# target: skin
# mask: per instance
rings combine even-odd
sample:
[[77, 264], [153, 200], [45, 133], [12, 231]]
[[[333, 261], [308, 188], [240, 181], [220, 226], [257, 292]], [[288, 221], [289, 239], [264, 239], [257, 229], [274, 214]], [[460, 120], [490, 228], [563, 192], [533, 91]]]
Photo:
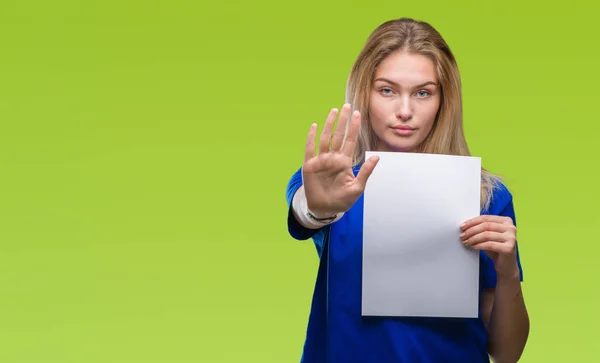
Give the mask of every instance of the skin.
[[494, 362], [517, 362], [521, 356], [527, 342], [530, 326], [528, 314], [522, 293], [520, 278], [520, 274], [517, 263], [516, 240], [516, 228], [511, 218], [501, 216], [483, 215], [466, 221], [461, 227], [462, 232], [460, 236], [465, 246], [484, 251], [493, 260], [497, 276], [496, 288], [484, 290], [482, 300], [482, 313], [488, 334], [488, 351]]
[[[370, 98], [370, 122], [379, 140], [377, 151], [415, 152], [431, 130], [440, 104], [440, 91], [434, 63], [424, 56], [405, 52], [395, 52], [382, 61], [376, 72]], [[494, 362], [503, 363], [517, 362], [523, 352], [529, 333], [529, 320], [522, 293], [516, 255], [516, 228], [511, 218], [489, 215], [482, 215], [467, 221], [462, 225], [460, 237], [466, 247], [484, 251], [493, 261], [497, 275], [496, 288], [484, 290], [481, 305], [482, 315], [488, 334], [488, 351]], [[355, 178], [352, 170], [352, 156], [357, 140], [360, 123], [360, 113], [356, 111], [350, 115], [351, 106], [346, 104], [342, 108], [337, 128], [333, 130], [334, 122], [338, 115], [338, 109], [331, 110], [318, 141], [317, 138], [317, 124], [312, 124], [308, 134], [302, 171], [306, 197], [309, 209], [317, 216], [324, 217], [346, 212], [364, 191], [367, 182], [379, 159], [376, 155], [365, 161]], [[394, 129], [400, 126], [411, 126], [413, 131], [405, 135]], [[348, 133], [344, 140], [344, 132], [348, 124]], [[314, 152], [318, 145], [318, 155]]]
[[[440, 95], [435, 66], [429, 59], [422, 55], [403, 52], [396, 52], [391, 54], [382, 61], [375, 74], [374, 81], [370, 96], [370, 121], [373, 129], [379, 140], [377, 151], [390, 151], [413, 152], [417, 148], [430, 132], [440, 105]], [[406, 126], [414, 128], [414, 132], [409, 135], [402, 135], [393, 127]]]

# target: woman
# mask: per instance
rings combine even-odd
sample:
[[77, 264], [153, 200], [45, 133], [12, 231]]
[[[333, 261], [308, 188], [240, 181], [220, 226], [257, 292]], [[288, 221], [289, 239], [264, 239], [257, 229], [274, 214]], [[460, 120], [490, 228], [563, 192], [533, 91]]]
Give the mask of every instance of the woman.
[[521, 291], [522, 272], [516, 242], [515, 216], [511, 194], [495, 175], [482, 169], [481, 198], [481, 216], [463, 223], [461, 237], [465, 245], [480, 251], [480, 313], [478, 319], [441, 318], [361, 317], [361, 290], [363, 190], [378, 161], [376, 156], [364, 160], [365, 151], [371, 150], [462, 155], [469, 155], [462, 127], [461, 84], [455, 58], [440, 34], [427, 23], [405, 18], [382, 23], [370, 36], [352, 68], [347, 85], [346, 102], [340, 113], [337, 128], [333, 127], [339, 111], [332, 109], [317, 142], [316, 123], [310, 127], [303, 166], [291, 177], [287, 191], [289, 233], [301, 241], [312, 237], [320, 258], [320, 262], [302, 358], [302, 362], [362, 362], [456, 362], [465, 363], [488, 362], [517, 362], [522, 353], [529, 333], [529, 319]]

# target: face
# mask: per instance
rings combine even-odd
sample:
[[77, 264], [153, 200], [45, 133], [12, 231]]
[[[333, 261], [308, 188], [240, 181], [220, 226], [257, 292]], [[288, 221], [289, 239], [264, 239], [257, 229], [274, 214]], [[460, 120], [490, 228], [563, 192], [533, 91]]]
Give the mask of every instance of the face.
[[422, 55], [402, 51], [391, 54], [380, 63], [375, 75], [370, 97], [370, 121], [373, 129], [379, 140], [376, 151], [391, 151], [414, 152], [430, 132], [440, 105], [440, 89], [434, 64], [430, 59]]

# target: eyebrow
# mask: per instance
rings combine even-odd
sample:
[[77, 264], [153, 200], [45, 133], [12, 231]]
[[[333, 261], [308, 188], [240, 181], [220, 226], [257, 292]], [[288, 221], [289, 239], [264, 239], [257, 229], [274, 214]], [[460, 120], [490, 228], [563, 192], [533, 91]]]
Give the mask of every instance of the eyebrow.
[[[399, 84], [386, 78], [384, 78], [380, 77], [380, 78], [375, 79], [375, 81], [373, 82], [382, 81], [386, 82], [395, 86], [399, 86]], [[416, 88], [420, 88], [428, 85], [432, 85], [436, 86], [439, 84], [436, 82], [432, 81], [429, 81], [425, 82], [414, 87]]]

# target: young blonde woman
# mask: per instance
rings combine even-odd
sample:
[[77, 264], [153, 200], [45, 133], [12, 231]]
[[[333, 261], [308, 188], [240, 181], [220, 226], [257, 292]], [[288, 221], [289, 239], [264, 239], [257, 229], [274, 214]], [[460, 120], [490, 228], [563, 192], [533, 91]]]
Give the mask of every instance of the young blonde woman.
[[315, 123], [308, 133], [303, 166], [292, 176], [287, 188], [288, 228], [291, 236], [299, 240], [313, 239], [320, 261], [301, 362], [310, 363], [460, 362], [465, 363], [494, 362], [517, 362], [526, 344], [529, 331], [529, 320], [521, 290], [522, 272], [516, 241], [515, 216], [511, 194], [496, 176], [482, 169], [481, 198], [481, 215], [462, 224], [461, 238], [466, 246], [480, 251], [480, 313], [477, 319], [443, 318], [363, 317], [361, 313], [362, 226], [363, 194], [368, 179], [378, 162], [378, 157], [363, 158], [368, 150], [464, 155], [469, 155], [462, 127], [461, 82], [455, 58], [441, 35], [426, 22], [403, 18], [383, 23], [371, 34], [350, 72], [346, 93], [346, 103], [339, 112], [332, 109], [318, 138]]

